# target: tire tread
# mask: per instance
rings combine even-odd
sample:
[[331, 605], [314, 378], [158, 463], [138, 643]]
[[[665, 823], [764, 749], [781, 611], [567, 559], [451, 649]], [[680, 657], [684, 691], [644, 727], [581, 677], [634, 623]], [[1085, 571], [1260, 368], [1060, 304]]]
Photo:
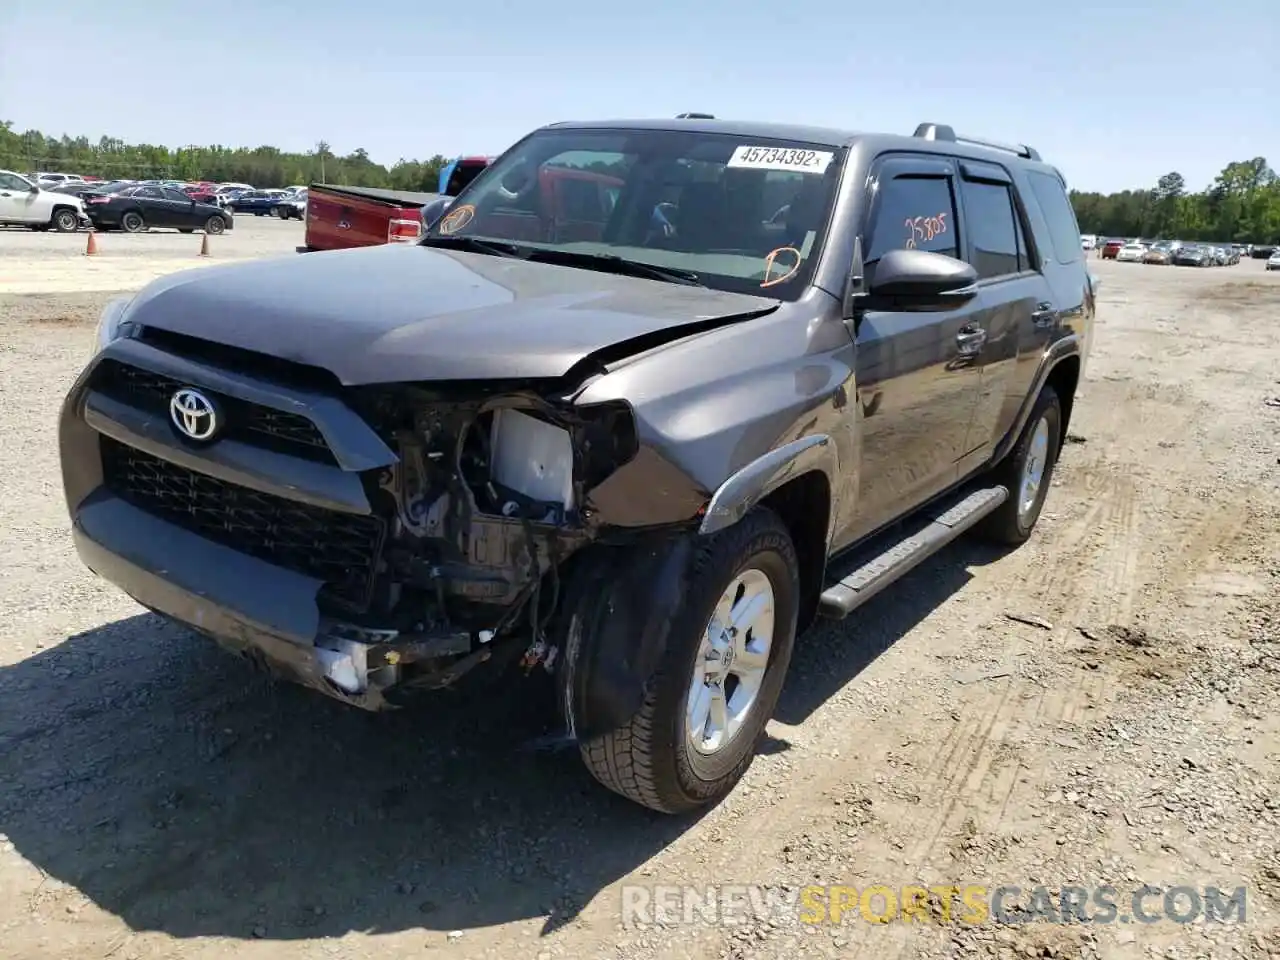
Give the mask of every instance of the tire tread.
[[[580, 754], [589, 771], [603, 786], [645, 807], [668, 814], [685, 813], [702, 805], [698, 800], [662, 787], [657, 776], [657, 701], [662, 677], [670, 668], [665, 664], [656, 677], [642, 706], [627, 725], [580, 745]], [[750, 544], [768, 534], [774, 534], [770, 546], [777, 549], [795, 572], [797, 564], [789, 533], [779, 517], [768, 509], [758, 508], [740, 522], [707, 540], [694, 552], [688, 584], [697, 584], [720, 555], [739, 559]], [[754, 757], [754, 743], [733, 779], [737, 779]]]

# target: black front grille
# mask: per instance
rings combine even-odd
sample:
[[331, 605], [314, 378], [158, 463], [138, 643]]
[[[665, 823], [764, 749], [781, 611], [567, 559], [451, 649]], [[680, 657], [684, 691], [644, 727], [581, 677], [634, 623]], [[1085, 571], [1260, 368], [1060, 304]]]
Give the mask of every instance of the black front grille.
[[[314, 423], [305, 417], [209, 391], [225, 413], [227, 422], [225, 435], [249, 444], [319, 462], [337, 463], [324, 438]], [[108, 359], [103, 361], [93, 375], [91, 387], [118, 401], [166, 418], [169, 414], [169, 404], [174, 392], [187, 384], [161, 374]]]
[[271, 563], [325, 581], [321, 596], [349, 609], [361, 610], [368, 606], [385, 529], [380, 518], [331, 511], [245, 488], [177, 465], [102, 436], [104, 483], [113, 493], [141, 509], [220, 544]]

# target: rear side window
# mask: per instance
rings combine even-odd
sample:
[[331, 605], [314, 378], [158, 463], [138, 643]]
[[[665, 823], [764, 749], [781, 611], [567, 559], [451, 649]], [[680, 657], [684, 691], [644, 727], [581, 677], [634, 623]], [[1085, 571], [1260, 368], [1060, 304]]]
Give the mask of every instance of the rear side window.
[[954, 203], [950, 178], [902, 175], [881, 183], [878, 207], [865, 260], [868, 271], [887, 252], [894, 249], [918, 249], [956, 257], [958, 252], [955, 224]]
[[961, 181], [960, 188], [964, 206], [965, 228], [969, 241], [969, 260], [981, 280], [1016, 274], [1029, 266], [1027, 255], [1009, 185], [965, 179]]
[[1075, 215], [1062, 184], [1056, 177], [1042, 172], [1028, 172], [1027, 176], [1036, 199], [1046, 219], [1055, 258], [1061, 263], [1072, 263], [1081, 259], [1083, 255], [1080, 233]]

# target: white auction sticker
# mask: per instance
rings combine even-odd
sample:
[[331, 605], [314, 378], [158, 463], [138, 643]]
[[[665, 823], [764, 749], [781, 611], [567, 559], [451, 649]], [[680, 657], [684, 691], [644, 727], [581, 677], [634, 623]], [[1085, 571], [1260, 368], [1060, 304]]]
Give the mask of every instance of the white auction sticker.
[[813, 174], [823, 174], [834, 157], [832, 152], [780, 147], [743, 145], [737, 148], [727, 163], [725, 167], [792, 171]]

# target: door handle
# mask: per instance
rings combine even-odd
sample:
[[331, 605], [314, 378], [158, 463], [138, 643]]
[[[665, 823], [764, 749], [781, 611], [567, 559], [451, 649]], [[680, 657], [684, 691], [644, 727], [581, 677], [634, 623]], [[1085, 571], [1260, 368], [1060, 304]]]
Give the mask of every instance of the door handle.
[[972, 356], [979, 353], [986, 342], [987, 334], [985, 330], [980, 327], [966, 325], [957, 334], [956, 339], [960, 355], [965, 356]]
[[1037, 327], [1043, 327], [1048, 326], [1054, 323], [1057, 317], [1057, 312], [1049, 302], [1042, 302], [1037, 304], [1036, 309], [1031, 315], [1033, 325]]

